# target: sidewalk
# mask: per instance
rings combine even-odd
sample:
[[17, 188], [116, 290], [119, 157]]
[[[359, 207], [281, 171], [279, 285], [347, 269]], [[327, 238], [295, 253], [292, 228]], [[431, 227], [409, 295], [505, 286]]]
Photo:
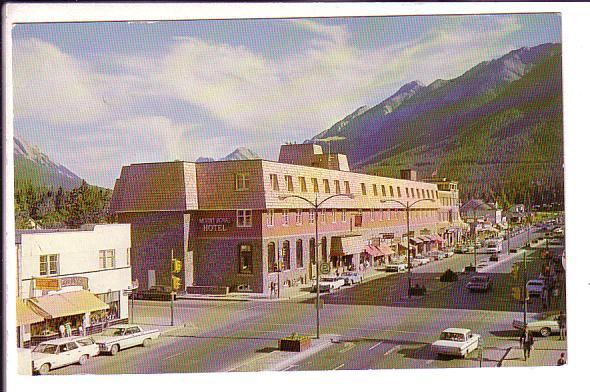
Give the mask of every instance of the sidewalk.
[[567, 340], [558, 340], [558, 336], [552, 336], [548, 339], [538, 338], [535, 342], [530, 358], [525, 362], [523, 350], [519, 346], [518, 342], [510, 342], [512, 343], [508, 348], [510, 349], [503, 360], [501, 361], [500, 366], [507, 367], [519, 367], [542, 366], [556, 366], [561, 353], [565, 351], [567, 359]]

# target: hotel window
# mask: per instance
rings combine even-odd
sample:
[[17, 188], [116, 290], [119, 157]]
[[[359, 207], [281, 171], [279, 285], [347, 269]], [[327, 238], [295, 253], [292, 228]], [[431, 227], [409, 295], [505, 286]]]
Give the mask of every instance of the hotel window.
[[377, 185], [375, 184], [374, 183], [372, 187], [373, 189], [373, 194], [374, 196], [378, 196]]
[[131, 248], [127, 248], [126, 256], [127, 256], [126, 258], [127, 266], [130, 266], [131, 256]]
[[319, 193], [319, 189], [318, 182], [317, 178], [312, 178], [313, 192], [315, 193]]
[[315, 211], [314, 209], [310, 209], [309, 212], [309, 219], [308, 219], [310, 224], [314, 224], [315, 222]]
[[296, 212], [296, 225], [301, 225], [302, 223], [302, 211], [299, 209], [297, 209]]
[[99, 250], [99, 264], [100, 268], [104, 269], [107, 268], [114, 268], [115, 266], [115, 250], [113, 249], [109, 249], [105, 250]]
[[237, 191], [241, 191], [248, 190], [249, 188], [249, 175], [244, 173], [237, 173], [235, 176], [235, 190]]
[[347, 210], [343, 209], [341, 211], [341, 222], [346, 222], [346, 211]]
[[336, 209], [332, 209], [333, 220], [331, 221], [334, 223], [336, 223], [337, 219], [336, 218]]
[[439, 197], [438, 191], [435, 191], [436, 199], [440, 198]]
[[379, 211], [379, 220], [382, 221], [384, 220], [384, 212], [381, 208]]
[[339, 180], [334, 180], [335, 193], [338, 194], [340, 194], [341, 193], [340, 182]]
[[237, 227], [251, 227], [252, 225], [252, 210], [237, 210], [237, 216], [236, 223]]
[[276, 247], [274, 242], [269, 242], [268, 245], [267, 250], [268, 268], [268, 272], [276, 272], [278, 269], [278, 265], [276, 261]]
[[269, 209], [267, 213], [267, 226], [274, 226], [274, 211], [273, 209]]
[[275, 174], [270, 174], [271, 189], [274, 191], [279, 191], [278, 176]]
[[414, 198], [415, 198], [414, 189], [414, 188], [409, 189], [411, 190], [411, 197]]
[[386, 189], [385, 185], [381, 185], [381, 188], [382, 196], [386, 196]]
[[252, 246], [249, 244], [243, 244], [239, 246], [239, 273], [246, 274], [253, 274], [253, 266], [252, 259], [253, 261], [252, 252]]
[[389, 193], [391, 197], [394, 197], [394, 191], [393, 186], [390, 185], [389, 188]]
[[363, 183], [361, 183], [361, 191], [362, 195], [366, 195], [366, 185]]
[[387, 209], [386, 212], [386, 220], [391, 220], [391, 210]]
[[425, 196], [425, 192], [423, 188], [422, 191], [422, 198], [423, 198], [427, 197]]
[[303, 240], [299, 239], [296, 242], [296, 268], [303, 268], [303, 248], [302, 241]]
[[409, 198], [409, 191], [407, 187], [405, 189], [406, 193], [406, 197]]
[[289, 270], [291, 269], [290, 262], [290, 243], [287, 239], [283, 242], [282, 251], [282, 257], [283, 261], [282, 268], [284, 270]]
[[402, 198], [401, 197], [401, 188], [399, 187], [397, 187], [397, 191], [398, 197]]
[[350, 188], [350, 186], [349, 181], [344, 181], [345, 191], [345, 193], [349, 194], [351, 193]]
[[299, 184], [301, 192], [307, 192], [307, 186], [306, 182], [305, 177], [299, 177]]
[[426, 197], [429, 198], [430, 198], [430, 190], [427, 189], [426, 192]]
[[420, 198], [420, 191], [417, 187], [416, 190], [416, 198]]
[[285, 178], [285, 182], [287, 187], [287, 189], [289, 192], [293, 192], [294, 191], [293, 180], [292, 176], [287, 176], [286, 174]]
[[325, 209], [321, 209], [320, 212], [321, 223], [326, 223], [326, 213]]
[[324, 189], [324, 193], [330, 193], [330, 189], [329, 180], [327, 179], [323, 179]]
[[370, 217], [371, 221], [374, 221], [375, 219], [375, 212], [372, 208], [370, 211]]
[[287, 209], [283, 209], [283, 225], [288, 225], [289, 223], [289, 210]]
[[44, 276], [47, 275], [55, 275], [59, 273], [59, 254], [53, 254], [49, 255], [40, 255], [40, 275]]

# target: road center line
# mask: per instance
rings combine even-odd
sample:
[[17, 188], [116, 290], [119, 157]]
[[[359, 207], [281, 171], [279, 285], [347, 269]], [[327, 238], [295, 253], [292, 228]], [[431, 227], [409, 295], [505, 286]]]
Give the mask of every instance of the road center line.
[[342, 368], [343, 366], [344, 368], [344, 364], [342, 364], [333, 369], [334, 370], [338, 370]]
[[383, 343], [383, 341], [381, 341], [371, 347], [369, 348], [369, 352], [370, 351], [377, 347]]

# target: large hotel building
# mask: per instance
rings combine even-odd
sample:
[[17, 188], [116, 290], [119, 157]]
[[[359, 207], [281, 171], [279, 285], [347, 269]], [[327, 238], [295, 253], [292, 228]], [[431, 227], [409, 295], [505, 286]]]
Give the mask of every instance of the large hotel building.
[[[131, 252], [133, 278], [139, 281], [140, 289], [146, 289], [154, 285], [170, 285], [170, 261], [172, 257], [182, 260], [181, 290], [190, 293], [225, 291], [251, 291], [257, 293], [268, 293], [272, 282], [287, 286], [305, 283], [315, 276], [315, 261], [329, 263], [331, 271], [349, 269], [363, 270], [376, 267], [397, 253], [405, 254], [406, 214], [402, 206], [391, 199], [410, 204], [420, 199], [433, 199], [416, 203], [410, 213], [410, 249], [412, 253], [422, 253], [442, 245], [451, 226], [449, 208], [442, 205], [437, 182], [418, 182], [413, 171], [403, 171], [401, 179], [375, 176], [351, 172], [345, 155], [323, 153], [321, 146], [310, 144], [282, 145], [278, 162], [259, 159], [197, 163], [184, 161], [134, 164], [123, 167], [115, 186], [110, 208], [119, 222], [131, 224]], [[316, 248], [314, 210], [309, 203], [294, 196], [320, 202], [336, 194], [353, 194], [353, 199], [345, 195], [334, 197], [322, 204], [317, 217], [319, 240]]]

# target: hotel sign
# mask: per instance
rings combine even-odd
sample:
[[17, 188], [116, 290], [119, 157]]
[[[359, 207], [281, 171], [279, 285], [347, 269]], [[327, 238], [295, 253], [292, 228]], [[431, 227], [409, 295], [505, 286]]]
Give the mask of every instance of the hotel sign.
[[214, 217], [210, 218], [199, 218], [198, 222], [200, 226], [202, 231], [207, 232], [225, 232], [231, 224], [231, 218], [225, 217]]
[[39, 290], [52, 291], [56, 291], [60, 290], [60, 280], [56, 278], [35, 278], [35, 289]]
[[74, 276], [72, 277], [65, 277], [61, 278], [61, 287], [74, 286], [80, 286], [87, 291], [88, 287], [88, 278], [86, 277], [82, 277]]

